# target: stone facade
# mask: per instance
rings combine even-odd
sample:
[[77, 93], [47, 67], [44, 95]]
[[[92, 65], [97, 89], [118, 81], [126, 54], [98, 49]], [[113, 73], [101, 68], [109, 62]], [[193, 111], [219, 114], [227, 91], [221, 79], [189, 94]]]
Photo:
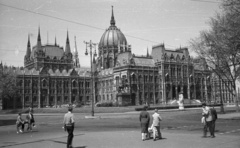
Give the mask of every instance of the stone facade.
[[177, 100], [180, 92], [182, 92], [184, 99], [190, 102], [193, 100], [208, 101], [212, 101], [214, 89], [211, 72], [203, 59], [194, 59], [190, 56], [187, 48], [169, 49], [165, 48], [164, 44], [159, 44], [152, 47], [151, 53], [147, 50], [146, 55], [137, 55], [133, 54], [124, 34], [117, 27], [112, 9], [112, 14], [110, 22], [110, 27], [105, 31], [100, 39], [98, 50], [98, 56], [93, 59], [92, 67], [93, 75], [91, 75], [91, 68], [80, 67], [76, 44], [73, 54], [71, 52], [68, 35], [67, 36], [65, 50], [56, 43], [56, 39], [54, 45], [42, 45], [40, 33], [40, 28], [38, 34], [37, 45], [31, 49], [30, 40], [28, 38], [27, 51], [24, 60], [25, 70], [17, 70], [17, 84], [19, 87], [21, 96], [15, 101], [16, 107], [27, 107], [32, 106], [37, 107], [56, 106], [71, 103], [75, 103], [85, 105], [91, 104], [92, 99], [94, 103], [105, 102], [112, 102], [118, 105], [166, 104], [171, 104], [172, 101]]

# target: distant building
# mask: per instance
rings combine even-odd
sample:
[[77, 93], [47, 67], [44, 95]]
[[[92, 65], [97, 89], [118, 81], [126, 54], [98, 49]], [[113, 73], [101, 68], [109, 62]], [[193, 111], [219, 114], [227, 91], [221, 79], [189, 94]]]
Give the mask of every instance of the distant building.
[[[50, 44], [42, 45], [41, 41], [40, 28], [38, 34], [37, 45], [31, 48], [29, 37], [28, 40], [27, 49], [24, 61], [24, 70], [17, 70], [17, 84], [19, 87], [21, 96], [17, 99], [14, 108], [19, 107], [27, 107], [32, 106], [37, 107], [56, 106], [71, 103], [76, 103], [84, 105], [91, 103], [93, 97], [94, 103], [111, 102], [117, 105], [168, 104], [174, 100], [178, 100], [179, 92], [183, 92], [184, 99], [190, 103], [195, 99], [202, 101], [212, 101], [212, 91], [211, 72], [208, 68], [205, 60], [201, 59], [195, 59], [191, 58], [187, 48], [179, 48], [174, 50], [165, 48], [164, 44], [153, 45], [150, 54], [147, 48], [146, 55], [136, 55], [132, 53], [130, 45], [121, 30], [117, 28], [113, 10], [109, 28], [105, 31], [100, 39], [98, 50], [98, 56], [93, 58], [93, 78], [91, 77], [90, 68], [84, 68], [80, 66], [76, 44], [73, 53], [70, 47], [68, 33], [67, 34], [65, 49], [57, 44], [55, 38], [55, 44], [51, 45]], [[93, 80], [94, 90], [91, 84]]]

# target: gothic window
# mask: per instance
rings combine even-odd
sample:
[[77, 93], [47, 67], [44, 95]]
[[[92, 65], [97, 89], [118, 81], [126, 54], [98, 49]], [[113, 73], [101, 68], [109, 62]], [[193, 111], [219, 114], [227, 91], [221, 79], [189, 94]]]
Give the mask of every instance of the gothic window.
[[116, 86], [119, 86], [119, 77], [118, 76], [114, 79], [116, 79]]
[[136, 80], [136, 76], [133, 72], [132, 77], [132, 81], [135, 82]]
[[171, 76], [176, 76], [175, 71], [175, 67], [172, 66], [171, 69]]
[[77, 86], [75, 79], [72, 84], [74, 88], [75, 87]]
[[112, 68], [113, 66], [113, 59], [111, 57], [109, 60], [109, 67]]
[[45, 87], [47, 86], [47, 83], [45, 79], [42, 81], [42, 86]]
[[138, 77], [138, 81], [141, 82], [142, 80], [142, 76], [140, 74]]
[[20, 86], [22, 86], [23, 82], [21, 79], [18, 84]]
[[185, 56], [183, 54], [182, 59], [183, 60], [185, 60]]
[[170, 59], [173, 60], [174, 60], [174, 57], [172, 53]]

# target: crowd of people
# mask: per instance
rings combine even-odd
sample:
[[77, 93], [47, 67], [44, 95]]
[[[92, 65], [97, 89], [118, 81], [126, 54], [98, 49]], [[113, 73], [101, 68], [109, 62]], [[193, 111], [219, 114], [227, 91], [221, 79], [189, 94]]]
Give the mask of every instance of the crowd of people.
[[[141, 124], [141, 129], [142, 141], [144, 141], [151, 138], [152, 137], [154, 142], [158, 139], [162, 139], [162, 134], [160, 128], [160, 121], [162, 121], [162, 118], [158, 112], [158, 109], [155, 109], [151, 119], [150, 115], [147, 110], [149, 105], [145, 105], [139, 116], [140, 126]], [[207, 131], [211, 132], [210, 133], [210, 137], [214, 138], [215, 136], [215, 123], [218, 117], [217, 118], [217, 113], [214, 107], [209, 107], [206, 103], [202, 103], [202, 117], [201, 121], [203, 125], [203, 136], [201, 137], [206, 138], [207, 136]], [[67, 144], [67, 148], [71, 148], [74, 135], [73, 133], [75, 124], [73, 111], [73, 107], [71, 105], [68, 107], [68, 111], [64, 116], [63, 125], [63, 129], [68, 132]], [[17, 133], [23, 133], [24, 131], [25, 124], [29, 125], [28, 126], [27, 131], [32, 131], [32, 127], [35, 126], [35, 122], [33, 114], [33, 109], [29, 107], [29, 111], [27, 115], [25, 120], [23, 120], [22, 115], [21, 113], [18, 114], [17, 121], [16, 120]], [[150, 127], [150, 122], [152, 118], [152, 123]]]
[[[158, 136], [158, 139], [162, 139], [162, 135], [160, 129], [160, 121], [162, 121], [162, 118], [158, 112], [158, 111], [156, 108], [153, 115], [152, 116], [152, 124], [149, 128], [150, 121], [151, 119], [149, 114], [147, 110], [148, 108], [147, 104], [146, 107], [145, 105], [143, 111], [141, 111], [139, 118], [141, 127], [142, 141], [144, 141], [151, 138], [151, 134], [153, 138], [153, 141], [157, 141], [156, 140]], [[207, 138], [207, 132], [209, 131], [211, 139], [215, 137], [215, 123], [218, 118], [217, 113], [214, 107], [211, 107], [206, 104], [207, 103], [202, 103], [202, 117], [201, 121], [203, 125], [203, 138]], [[182, 110], [183, 106], [182, 108], [179, 108], [179, 110]]]

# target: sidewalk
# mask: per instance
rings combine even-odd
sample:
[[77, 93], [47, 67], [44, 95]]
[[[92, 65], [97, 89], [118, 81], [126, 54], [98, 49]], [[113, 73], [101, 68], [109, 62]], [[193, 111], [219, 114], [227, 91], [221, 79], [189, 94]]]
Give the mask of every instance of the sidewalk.
[[221, 119], [240, 119], [240, 112], [230, 112], [232, 113], [218, 114], [218, 118]]
[[[162, 131], [163, 139], [161, 140], [153, 141], [152, 139], [144, 141], [141, 140], [141, 135], [140, 131], [122, 131], [100, 132], [75, 132], [73, 143], [74, 148], [155, 148], [159, 147], [172, 148], [240, 148], [240, 137], [236, 136], [222, 135], [218, 135], [214, 138], [201, 138], [201, 135], [197, 134], [189, 133], [171, 133]], [[16, 142], [12, 141], [9, 145], [7, 145], [1, 147], [18, 148], [62, 148], [66, 147], [67, 133], [63, 133], [65, 134], [55, 135], [56, 138], [53, 137], [51, 138], [43, 137], [39, 139], [35, 139], [35, 141], [31, 141], [31, 139], [26, 139], [20, 142]]]

